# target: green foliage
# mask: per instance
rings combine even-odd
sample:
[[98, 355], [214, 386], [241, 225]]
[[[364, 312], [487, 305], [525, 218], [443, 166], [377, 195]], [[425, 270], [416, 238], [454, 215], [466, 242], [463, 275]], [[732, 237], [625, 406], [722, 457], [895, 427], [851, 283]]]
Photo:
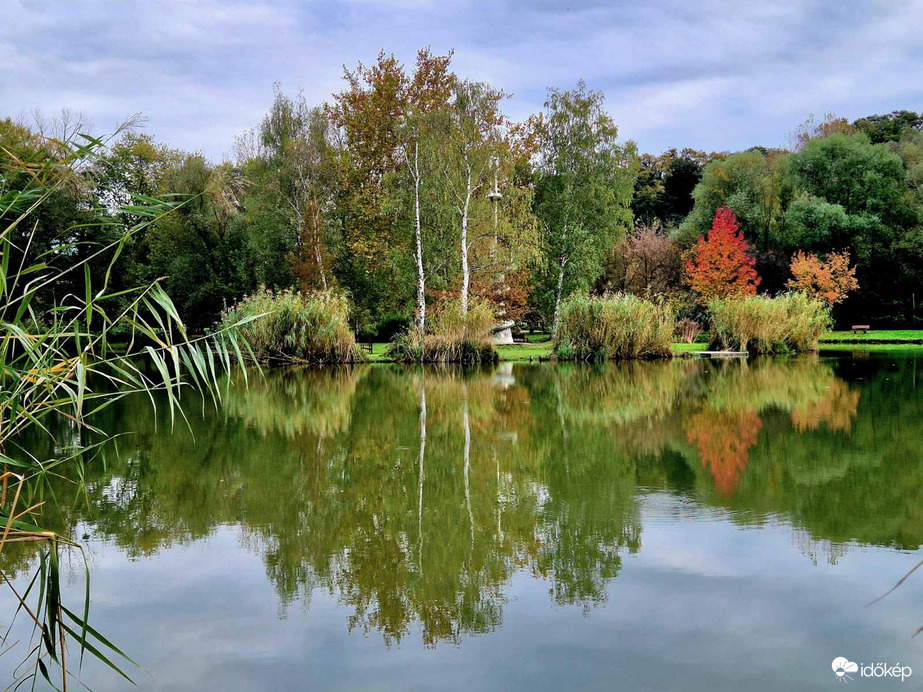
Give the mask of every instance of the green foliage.
[[574, 296], [567, 300], [562, 307], [559, 327], [554, 339], [555, 352], [559, 359], [597, 362], [613, 359], [662, 358], [672, 356], [671, 345], [674, 325], [672, 312], [668, 306], [628, 294], [613, 294], [600, 297]]
[[899, 110], [888, 114], [867, 116], [854, 121], [853, 126], [859, 131], [865, 133], [873, 144], [898, 141], [907, 131], [923, 131], [923, 114], [905, 110]]
[[536, 194], [536, 212], [542, 224], [544, 257], [543, 282], [538, 297], [549, 314], [553, 311], [557, 321], [563, 299], [578, 290], [588, 288], [602, 275], [605, 256], [621, 240], [632, 221], [630, 202], [638, 167], [635, 145], [630, 141], [623, 145], [617, 142], [618, 128], [603, 107], [604, 96], [601, 92], [589, 91], [581, 80], [573, 91], [550, 89], [542, 120], [537, 129], [539, 148]]
[[693, 207], [692, 193], [702, 177], [702, 172], [710, 157], [704, 152], [686, 148], [681, 151], [672, 148], [659, 155], [643, 154], [640, 158], [640, 166], [631, 205], [635, 220], [648, 225], [658, 222], [669, 228], [675, 228], [689, 213]]
[[809, 298], [802, 293], [794, 292], [774, 297], [758, 296], [712, 300], [708, 306], [711, 328], [711, 348], [759, 353], [770, 353], [817, 350], [820, 337], [833, 326], [828, 307], [823, 301]]
[[469, 305], [467, 313], [463, 314], [460, 303], [456, 301], [450, 301], [440, 306], [438, 311], [428, 320], [426, 331], [422, 334], [413, 326], [396, 337], [389, 352], [390, 356], [396, 360], [407, 362], [480, 364], [497, 362], [498, 356], [490, 337], [491, 329], [497, 321], [490, 307], [485, 301], [476, 299]]
[[724, 204], [734, 212], [744, 236], [760, 250], [767, 250], [782, 228], [782, 215], [792, 195], [792, 188], [788, 168], [789, 155], [785, 152], [773, 151], [765, 153], [757, 148], [713, 160], [705, 166], [701, 181], [693, 191], [694, 205], [693, 210], [675, 234], [676, 241], [685, 246], [692, 245], [699, 236], [705, 234], [710, 227], [716, 210]]
[[289, 290], [275, 291], [263, 288], [246, 297], [226, 312], [220, 325], [241, 324], [241, 334], [250, 346], [254, 357], [265, 362], [325, 363], [353, 363], [362, 359], [349, 323], [349, 300], [342, 294], [334, 291], [305, 293]]

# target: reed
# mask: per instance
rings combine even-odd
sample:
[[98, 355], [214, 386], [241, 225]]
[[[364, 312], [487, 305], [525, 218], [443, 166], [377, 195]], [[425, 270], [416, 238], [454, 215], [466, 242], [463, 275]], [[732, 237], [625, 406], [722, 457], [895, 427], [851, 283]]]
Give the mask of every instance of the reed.
[[302, 293], [289, 290], [273, 291], [264, 288], [245, 298], [226, 312], [220, 323], [221, 327], [241, 323], [240, 332], [249, 345], [255, 358], [264, 362], [313, 363], [354, 363], [363, 359], [349, 324], [350, 305], [345, 295], [334, 291]]
[[554, 338], [554, 350], [558, 359], [597, 362], [610, 360], [649, 358], [668, 358], [672, 356], [671, 346], [674, 323], [672, 312], [667, 305], [639, 298], [630, 294], [616, 293], [598, 297], [575, 295], [562, 306], [559, 326]]
[[413, 327], [398, 336], [392, 344], [389, 355], [396, 360], [406, 362], [481, 364], [497, 362], [499, 356], [490, 338], [491, 329], [496, 321], [490, 306], [485, 302], [475, 299], [469, 306], [467, 314], [463, 315], [458, 301], [452, 301], [436, 306], [425, 332]]
[[708, 307], [711, 326], [711, 349], [746, 351], [755, 354], [795, 352], [817, 350], [820, 337], [833, 326], [829, 309], [822, 301], [810, 298], [801, 292], [791, 292], [774, 297], [756, 296], [744, 298], [730, 298], [711, 301]]
[[[171, 423], [182, 413], [181, 392], [189, 386], [210, 394], [217, 404], [221, 400], [218, 379], [240, 361], [246, 346], [237, 335], [237, 324], [229, 323], [209, 337], [190, 338], [171, 300], [157, 282], [127, 290], [113, 291], [109, 285], [115, 263], [131, 238], [181, 204], [149, 198], [135, 200], [125, 211], [143, 220], [132, 226], [118, 226], [120, 215], [113, 214], [105, 227], [119, 230], [112, 242], [80, 253], [65, 243], [37, 258], [29, 255], [42, 213], [52, 195], [70, 185], [81, 185], [83, 173], [106, 143], [85, 134], [70, 142], [47, 140], [43, 159], [25, 162], [0, 149], [0, 463], [0, 552], [14, 542], [36, 545], [38, 568], [28, 588], [20, 594], [4, 572], [0, 574], [16, 600], [6, 625], [18, 617], [28, 617], [35, 631], [34, 642], [17, 670], [16, 687], [40, 677], [56, 689], [79, 679], [78, 671], [86, 655], [93, 656], [129, 680], [117, 663], [132, 660], [89, 624], [90, 590], [85, 558], [86, 598], [74, 611], [62, 602], [59, 563], [61, 549], [82, 550], [72, 540], [41, 527], [44, 482], [54, 475], [79, 479], [83, 468], [100, 451], [110, 437], [91, 423], [94, 414], [127, 394], [165, 392]], [[56, 440], [57, 457], [39, 460], [19, 443], [29, 430], [52, 436], [53, 419], [66, 420], [71, 431], [66, 444]], [[109, 342], [113, 333], [129, 339], [127, 348], [116, 353]], [[90, 266], [105, 269], [101, 279], [92, 282]], [[64, 293], [58, 286], [82, 284], [82, 291]]]

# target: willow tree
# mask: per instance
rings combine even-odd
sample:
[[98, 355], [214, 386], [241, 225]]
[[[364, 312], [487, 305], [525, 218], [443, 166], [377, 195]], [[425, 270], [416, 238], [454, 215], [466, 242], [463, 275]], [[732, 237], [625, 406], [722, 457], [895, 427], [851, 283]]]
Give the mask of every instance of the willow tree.
[[632, 141], [617, 143], [618, 127], [603, 107], [604, 95], [600, 92], [589, 90], [581, 80], [573, 91], [550, 89], [542, 117], [537, 124], [538, 153], [536, 158], [537, 170], [536, 210], [542, 225], [546, 297], [554, 301], [553, 331], [557, 328], [562, 300], [575, 290], [588, 288], [602, 274], [604, 258], [633, 222], [630, 206], [638, 165], [635, 145]]

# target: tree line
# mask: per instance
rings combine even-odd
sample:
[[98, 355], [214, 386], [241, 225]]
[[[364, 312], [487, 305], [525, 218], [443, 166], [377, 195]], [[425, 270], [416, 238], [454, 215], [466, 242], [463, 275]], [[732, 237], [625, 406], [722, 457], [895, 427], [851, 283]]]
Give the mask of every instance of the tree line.
[[[715, 276], [703, 276], [713, 224], [734, 229], [729, 240], [747, 274], [746, 292], [774, 293], [809, 286], [835, 307], [837, 321], [863, 320], [894, 326], [915, 324], [917, 297], [923, 289], [923, 116], [906, 110], [849, 121], [831, 116], [801, 124], [787, 149], [756, 147], [733, 154], [671, 149], [658, 155], [639, 154], [634, 142], [620, 139], [618, 127], [605, 108], [604, 95], [580, 82], [572, 90], [550, 89], [542, 112], [517, 123], [503, 113], [508, 94], [489, 83], [461, 78], [452, 71], [452, 57], [424, 49], [408, 67], [383, 51], [373, 64], [344, 69], [344, 87], [325, 104], [313, 104], [276, 86], [273, 101], [262, 121], [236, 139], [230, 159], [215, 164], [201, 154], [174, 149], [130, 125], [116, 133], [71, 182], [57, 189], [14, 240], [10, 267], [37, 259], [60, 266], [91, 255], [117, 239], [117, 221], [132, 224], [146, 207], [137, 200], [167, 199], [174, 208], [113, 249], [120, 253], [108, 281], [114, 292], [159, 279], [190, 326], [206, 330], [232, 305], [261, 288], [337, 291], [350, 297], [352, 321], [361, 338], [387, 340], [413, 323], [422, 328], [447, 300], [458, 301], [463, 316], [473, 301], [488, 302], [498, 318], [552, 329], [568, 295], [620, 291], [670, 301], [679, 317], [701, 317], [703, 300], [696, 285], [715, 285]], [[34, 184], [22, 162], [54, 162], [81, 145], [86, 127], [67, 115], [57, 121], [0, 119], [0, 159], [3, 187], [24, 189]], [[71, 276], [51, 285], [41, 299], [48, 305], [66, 303], [68, 294], [83, 295], [83, 276]], [[91, 281], [109, 270], [110, 256], [89, 262]]]

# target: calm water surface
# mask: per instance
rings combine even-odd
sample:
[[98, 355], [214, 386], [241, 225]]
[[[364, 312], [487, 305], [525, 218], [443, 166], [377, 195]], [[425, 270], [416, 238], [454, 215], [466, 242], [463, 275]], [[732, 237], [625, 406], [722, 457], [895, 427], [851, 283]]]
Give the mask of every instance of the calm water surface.
[[[832, 658], [909, 665], [915, 672], [907, 682], [855, 679], [857, 687], [923, 688], [923, 637], [910, 638], [923, 622], [923, 573], [877, 604], [866, 607], [919, 561], [923, 536], [923, 358], [909, 354], [850, 356], [720, 362], [694, 360], [591, 367], [503, 365], [488, 372], [368, 366], [347, 370], [286, 370], [229, 390], [223, 410], [186, 404], [192, 433], [154, 418], [147, 398], [125, 399], [99, 421], [107, 430], [135, 430], [88, 471], [85, 494], [64, 483], [56, 487], [61, 514], [52, 520], [87, 547], [92, 575], [91, 621], [142, 665], [131, 673], [142, 689], [554, 689], [735, 690], [832, 689]], [[82, 677], [95, 690], [124, 689], [116, 675], [90, 663]], [[28, 552], [10, 552], [1, 559], [23, 584], [33, 563]], [[84, 589], [79, 562], [74, 556], [67, 596], [79, 603]], [[0, 681], [10, 681], [18, 650], [0, 657]], [[36, 457], [53, 454], [36, 442]]]

